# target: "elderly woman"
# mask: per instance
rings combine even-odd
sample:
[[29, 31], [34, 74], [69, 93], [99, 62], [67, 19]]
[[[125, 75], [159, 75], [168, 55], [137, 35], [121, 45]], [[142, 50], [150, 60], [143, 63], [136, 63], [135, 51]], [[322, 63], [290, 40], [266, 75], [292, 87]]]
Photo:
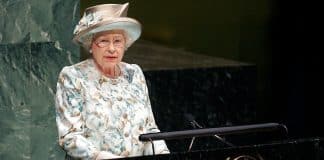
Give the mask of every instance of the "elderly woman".
[[[141, 33], [141, 25], [134, 19], [126, 17], [127, 13], [128, 3], [122, 5], [116, 4], [105, 4], [87, 8], [84, 15], [75, 29], [74, 34], [74, 41], [90, 51], [91, 58], [74, 65], [64, 67], [60, 73], [57, 85], [56, 100], [56, 119], [59, 136], [59, 143], [70, 157], [81, 159], [107, 159], [132, 156], [148, 155], [153, 153], [151, 143], [146, 143], [139, 141], [139, 135], [144, 133], [159, 132], [152, 113], [146, 82], [141, 68], [135, 64], [129, 64], [121, 61], [125, 51], [132, 43], [138, 39]], [[154, 141], [155, 154], [170, 153], [164, 141]]]

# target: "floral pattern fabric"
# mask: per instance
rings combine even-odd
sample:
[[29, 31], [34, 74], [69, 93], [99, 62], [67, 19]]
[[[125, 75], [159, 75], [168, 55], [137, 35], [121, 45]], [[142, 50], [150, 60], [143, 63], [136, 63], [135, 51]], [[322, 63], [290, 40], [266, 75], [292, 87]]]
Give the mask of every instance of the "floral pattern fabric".
[[[128, 157], [129, 156], [140, 156], [153, 154], [152, 147], [150, 142], [141, 142], [138, 138], [140, 134], [158, 132], [160, 132], [155, 122], [152, 111], [145, 78], [141, 69], [138, 65], [121, 62], [120, 67], [123, 74], [115, 79], [108, 78], [102, 75], [96, 67], [93, 59], [89, 59], [74, 65], [65, 67], [61, 71], [57, 84], [56, 101], [56, 119], [59, 136], [59, 143], [71, 157], [86, 159], [94, 159], [100, 151], [106, 151], [116, 155]], [[164, 141], [154, 141], [155, 154], [170, 153]]]

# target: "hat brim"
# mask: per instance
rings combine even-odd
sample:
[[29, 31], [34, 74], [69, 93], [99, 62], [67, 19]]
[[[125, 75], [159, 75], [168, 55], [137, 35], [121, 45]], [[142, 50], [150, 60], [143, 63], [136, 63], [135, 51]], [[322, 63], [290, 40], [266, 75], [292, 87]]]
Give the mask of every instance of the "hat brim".
[[141, 33], [141, 24], [137, 21], [135, 19], [123, 17], [119, 17], [121, 18], [115, 18], [112, 20], [103, 21], [92, 26], [91, 26], [75, 35], [73, 39], [74, 42], [85, 47], [90, 47], [90, 46], [92, 39], [92, 35], [93, 35], [100, 32], [112, 30], [124, 30], [127, 35], [126, 46], [128, 47], [133, 43], [140, 37]]

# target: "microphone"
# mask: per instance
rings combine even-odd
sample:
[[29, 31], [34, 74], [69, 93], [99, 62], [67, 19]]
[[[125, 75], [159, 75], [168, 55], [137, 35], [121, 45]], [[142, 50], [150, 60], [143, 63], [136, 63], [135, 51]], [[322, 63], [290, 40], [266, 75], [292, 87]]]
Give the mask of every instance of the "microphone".
[[185, 112], [184, 116], [186, 119], [187, 120], [188, 120], [193, 128], [198, 128], [196, 127], [200, 128], [204, 128], [196, 122], [194, 116], [192, 114], [186, 113]]
[[[201, 128], [203, 128], [195, 119], [193, 115], [189, 113], [185, 113], [184, 116], [186, 119], [187, 120], [189, 121], [192, 127], [196, 129], [197, 128], [203, 129]], [[214, 137], [223, 143], [231, 147], [235, 147], [235, 145], [229, 142], [228, 142], [221, 137], [216, 134], [212, 136]], [[192, 147], [193, 143], [195, 139], [195, 137], [193, 137], [189, 146], [188, 152], [189, 151], [190, 151]]]

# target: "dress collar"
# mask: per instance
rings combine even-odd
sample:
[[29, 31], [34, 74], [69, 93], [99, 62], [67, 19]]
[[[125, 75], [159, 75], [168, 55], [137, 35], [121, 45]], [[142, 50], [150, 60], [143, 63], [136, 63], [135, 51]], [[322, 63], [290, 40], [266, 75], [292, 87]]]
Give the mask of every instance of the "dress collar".
[[119, 77], [115, 78], [110, 78], [106, 76], [105, 76], [100, 72], [96, 66], [95, 62], [94, 62], [93, 58], [90, 58], [89, 61], [89, 66], [91, 69], [91, 70], [95, 71], [96, 76], [100, 85], [106, 82], [108, 82], [114, 85], [115, 85], [125, 80], [129, 83], [132, 83], [134, 75], [135, 70], [132, 68], [131, 68], [129, 64], [124, 62], [120, 62], [119, 66], [121, 71], [121, 75]]

